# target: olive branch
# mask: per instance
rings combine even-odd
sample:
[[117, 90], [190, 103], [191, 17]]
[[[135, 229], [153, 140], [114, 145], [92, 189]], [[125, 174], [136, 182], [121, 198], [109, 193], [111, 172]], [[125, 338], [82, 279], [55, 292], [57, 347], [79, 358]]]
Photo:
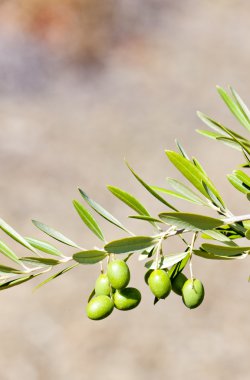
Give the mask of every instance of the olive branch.
[[[151, 236], [138, 236], [129, 230], [115, 217], [90, 197], [82, 189], [78, 189], [85, 204], [74, 199], [73, 206], [83, 222], [100, 241], [100, 248], [96, 247], [90, 249], [84, 248], [70, 239], [60, 232], [39, 221], [32, 221], [35, 226], [50, 238], [55, 240], [74, 249], [74, 253], [70, 256], [66, 256], [56, 247], [49, 242], [29, 237], [23, 237], [1, 218], [0, 229], [30, 252], [27, 256], [19, 257], [4, 241], [0, 241], [0, 252], [12, 262], [11, 266], [0, 264], [0, 291], [19, 285], [36, 277], [44, 275], [57, 266], [61, 266], [60, 271], [53, 274], [37, 285], [36, 289], [80, 265], [101, 264], [101, 274], [106, 260], [123, 255], [123, 259], [126, 263], [131, 256], [137, 254], [139, 260], [145, 262], [145, 267], [147, 271], [166, 269], [170, 280], [174, 281], [189, 263], [191, 278], [193, 278], [192, 261], [192, 254], [205, 259], [220, 260], [229, 260], [246, 259], [250, 251], [250, 244], [246, 244], [250, 238], [250, 214], [235, 216], [226, 205], [221, 195], [199, 161], [195, 158], [190, 158], [180, 143], [176, 141], [177, 151], [165, 150], [167, 158], [184, 177], [189, 186], [173, 178], [167, 178], [167, 188], [158, 187], [149, 184], [138, 175], [131, 166], [127, 163], [128, 168], [137, 181], [158, 201], [164, 205], [164, 210], [157, 216], [151, 215], [142, 203], [130, 193], [117, 187], [107, 186], [108, 190], [117, 198], [133, 210], [136, 214], [127, 216], [152, 226], [153, 232]], [[250, 178], [246, 172], [250, 165], [250, 142], [247, 138], [242, 136], [199, 111], [197, 115], [210, 130], [196, 130], [202, 135], [221, 142], [232, 148], [236, 149], [242, 153], [244, 161], [240, 168], [234, 170], [227, 178], [232, 186], [250, 200]], [[224, 102], [233, 115], [246, 130], [250, 132], [250, 111], [235, 90], [229, 86], [229, 94], [224, 89], [217, 87], [218, 92]], [[94, 212], [129, 236], [113, 241], [107, 241], [101, 228], [92, 213]], [[211, 209], [218, 216], [212, 217], [201, 214], [182, 212], [172, 203], [171, 198], [178, 198], [199, 206]], [[163, 252], [162, 242], [174, 236], [178, 237], [183, 243], [183, 251], [171, 254]], [[243, 247], [236, 242], [242, 238], [246, 238], [246, 243]], [[198, 235], [202, 242], [195, 248]], [[90, 296], [90, 300], [95, 294], [94, 290]]]

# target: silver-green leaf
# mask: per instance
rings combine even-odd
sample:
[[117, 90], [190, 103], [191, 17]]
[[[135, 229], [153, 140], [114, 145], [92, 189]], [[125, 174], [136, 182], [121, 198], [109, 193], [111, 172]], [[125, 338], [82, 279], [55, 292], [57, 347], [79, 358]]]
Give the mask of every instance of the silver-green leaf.
[[13, 239], [28, 249], [37, 254], [37, 252], [26, 240], [9, 225], [2, 219], [0, 219], [0, 228]]
[[73, 257], [73, 259], [77, 262], [81, 264], [94, 264], [98, 262], [103, 260], [107, 255], [107, 252], [99, 250], [85, 250], [87, 251], [82, 251], [74, 254]]
[[220, 219], [210, 217], [197, 214], [177, 212], [175, 213], [171, 212], [169, 213], [163, 213], [159, 214], [159, 217], [168, 224], [175, 226], [178, 228], [193, 231], [211, 230], [212, 229], [220, 226], [224, 224]]
[[132, 252], [141, 251], [154, 246], [159, 242], [159, 238], [157, 237], [139, 236], [134, 237], [126, 238], [110, 242], [104, 247], [107, 252], [117, 254], [127, 253]]
[[100, 240], [105, 241], [105, 239], [103, 233], [100, 228], [98, 224], [94, 218], [82, 204], [75, 200], [74, 199], [73, 204], [77, 212], [82, 220], [85, 224]]
[[32, 223], [39, 229], [43, 232], [56, 240], [61, 242], [62, 243], [76, 248], [80, 248], [78, 245], [58, 231], [57, 231], [45, 224], [35, 220], [32, 220]]

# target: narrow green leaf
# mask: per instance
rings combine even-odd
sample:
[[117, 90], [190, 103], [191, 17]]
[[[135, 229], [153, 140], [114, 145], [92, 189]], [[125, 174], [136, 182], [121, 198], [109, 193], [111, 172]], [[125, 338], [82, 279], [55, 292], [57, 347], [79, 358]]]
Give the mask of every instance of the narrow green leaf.
[[88, 203], [91, 208], [95, 210], [98, 214], [111, 223], [126, 232], [130, 233], [121, 223], [106, 210], [101, 206], [93, 200], [90, 198], [88, 196], [84, 191], [79, 188], [78, 189], [84, 200]]
[[151, 260], [148, 262], [147, 262], [145, 266], [149, 269], [155, 269], [162, 268], [160, 269], [168, 268], [174, 265], [179, 262], [183, 259], [188, 255], [188, 252], [182, 252], [184, 253], [172, 254], [174, 255], [169, 255], [166, 257], [161, 258], [161, 259], [159, 262], [158, 267], [156, 266], [156, 262], [155, 260]]
[[41, 251], [51, 255], [58, 256], [63, 256], [63, 254], [55, 247], [47, 242], [32, 238], [28, 237], [25, 237], [26, 241], [35, 248]]
[[195, 201], [184, 195], [175, 191], [170, 190], [163, 188], [155, 186], [151, 186], [152, 189], [156, 191], [164, 193], [177, 198], [182, 199], [189, 202], [201, 205], [204, 205], [204, 203], [199, 202]]
[[17, 269], [7, 266], [3, 265], [0, 264], [0, 272], [7, 273], [21, 274], [24, 272]]
[[250, 121], [250, 111], [242, 99], [239, 95], [234, 89], [233, 87], [229, 86], [230, 89], [234, 99], [241, 111], [244, 115], [248, 121], [249, 123]]
[[197, 132], [202, 135], [206, 137], [210, 138], [214, 140], [217, 140], [218, 137], [225, 137], [225, 135], [223, 136], [222, 134], [206, 130], [202, 130], [196, 129], [196, 133]]
[[39, 288], [56, 278], [69, 271], [79, 265], [78, 263], [72, 265], [68, 267], [67, 267], [46, 279], [37, 285], [34, 289], [35, 290], [39, 289]]
[[141, 251], [154, 246], [155, 245], [159, 242], [159, 238], [157, 237], [139, 236], [134, 237], [126, 238], [110, 242], [104, 247], [107, 252], [117, 254], [128, 253], [130, 252]]
[[74, 199], [73, 204], [74, 206], [79, 215], [82, 220], [86, 225], [100, 240], [105, 241], [105, 239], [103, 234], [98, 224], [91, 214], [88, 211], [82, 204], [75, 200]]
[[0, 285], [0, 291], [3, 290], [8, 289], [15, 286], [19, 285], [34, 278], [39, 275], [41, 274], [39, 273], [37, 274], [29, 275], [5, 282], [1, 284]]
[[17, 255], [7, 246], [4, 242], [0, 241], [0, 252], [11, 260], [17, 263], [19, 263], [19, 259]]
[[229, 139], [226, 137], [218, 137], [217, 140], [222, 140], [227, 142], [232, 140], [241, 147], [244, 154], [247, 158], [248, 162], [249, 160], [249, 156], [248, 158], [247, 154], [250, 154], [250, 149], [249, 144], [242, 140], [235, 137], [232, 133], [228, 132], [228, 133], [232, 138], [233, 139]]
[[184, 176], [188, 181], [192, 183], [194, 187], [195, 187], [206, 197], [207, 197], [207, 193], [204, 188], [202, 184], [202, 181], [206, 183], [206, 184], [217, 197], [223, 205], [224, 205], [223, 201], [219, 193], [213, 184], [207, 176], [203, 173], [190, 161], [183, 157], [179, 154], [177, 152], [171, 151], [165, 151], [169, 159], [172, 163]]
[[207, 205], [207, 201], [205, 201], [198, 195], [192, 190], [187, 186], [179, 181], [172, 178], [166, 178], [167, 181], [170, 186], [177, 191], [187, 198], [191, 201], [195, 202], [195, 203], [203, 205]]
[[250, 191], [249, 190], [246, 186], [243, 185], [242, 181], [237, 178], [236, 175], [232, 174], [228, 174], [227, 177], [229, 181], [236, 189], [245, 194], [246, 194]]
[[34, 220], [32, 220], [32, 223], [39, 229], [43, 232], [56, 240], [61, 242], [62, 243], [76, 248], [80, 248], [78, 245], [66, 237], [61, 233], [46, 225], [38, 221]]
[[231, 138], [229, 137], [218, 137], [217, 139], [218, 141], [222, 141], [225, 145], [232, 147], [239, 151], [242, 151], [242, 144], [240, 144]]
[[224, 244], [231, 245], [235, 245], [235, 243], [230, 240], [227, 236], [218, 231], [214, 230], [206, 230], [206, 231], [202, 236], [203, 239], [212, 239], [223, 242]]
[[206, 130], [202, 130], [196, 129], [196, 133], [197, 132], [202, 135], [211, 139], [219, 141], [217, 140], [219, 140], [225, 143], [225, 145], [227, 145], [236, 149], [240, 151], [241, 151], [241, 148], [238, 143], [233, 140], [233, 139], [222, 135], [222, 134], [211, 132]]
[[195, 166], [195, 167], [199, 169], [201, 173], [205, 175], [205, 176], [209, 181], [209, 178], [205, 170], [202, 166], [200, 162], [194, 157], [192, 159]]
[[231, 256], [243, 253], [250, 250], [250, 246], [246, 246], [240, 247], [241, 246], [229, 247], [224, 246], [209, 244], [205, 243], [200, 246], [204, 249], [204, 250], [215, 255], [227, 256]]
[[131, 215], [133, 216], [129, 216], [129, 218], [135, 219], [148, 221], [158, 223], [163, 223], [163, 221], [159, 219], [149, 216], [143, 215]]
[[125, 191], [113, 186], [107, 186], [108, 190], [115, 196], [119, 199], [126, 204], [140, 215], [149, 216], [151, 216], [150, 215], [146, 208], [133, 196]]
[[197, 116], [208, 126], [217, 132], [221, 133], [225, 136], [229, 134], [231, 136], [233, 136], [242, 141], [247, 142], [248, 140], [243, 137], [232, 130], [224, 126], [203, 113], [199, 112], [197, 112]]
[[234, 170], [233, 173], [241, 182], [242, 180], [242, 182], [249, 191], [250, 191], [250, 178], [247, 174], [240, 170]]
[[229, 109], [232, 113], [238, 120], [241, 124], [243, 126], [248, 130], [250, 130], [250, 124], [245, 115], [242, 111], [240, 107], [234, 102], [226, 92], [224, 89], [219, 86], [217, 86], [217, 89], [219, 94], [228, 107]]
[[179, 273], [183, 271], [188, 262], [190, 257], [190, 253], [189, 252], [187, 247], [186, 252], [188, 252], [187, 256], [186, 256], [179, 262], [174, 265], [169, 269], [168, 274], [171, 280], [173, 280]]
[[107, 256], [107, 252], [99, 250], [85, 250], [87, 251], [82, 251], [74, 254], [73, 257], [74, 260], [81, 264], [94, 264], [102, 260]]
[[28, 249], [37, 254], [37, 252], [25, 239], [10, 226], [2, 219], [0, 219], [0, 228], [13, 239]]
[[189, 158], [187, 154], [182, 146], [178, 141], [176, 138], [175, 141], [176, 145], [183, 157], [184, 157], [189, 160]]
[[23, 257], [19, 259], [24, 262], [27, 262], [35, 264], [39, 264], [51, 266], [57, 265], [62, 263], [61, 261], [54, 259], [47, 258], [35, 257]]
[[126, 161], [126, 164], [134, 176], [148, 192], [152, 195], [158, 200], [165, 205], [173, 210], [178, 211], [178, 210], [163, 198], [155, 191], [154, 191], [150, 185], [149, 185], [136, 174], [134, 170], [130, 167], [128, 163]]
[[238, 239], [244, 236], [243, 232], [237, 231], [232, 227], [234, 226], [225, 225], [219, 226], [221, 227], [216, 228], [216, 232], [217, 231], [229, 238], [231, 240]]
[[208, 195], [208, 196], [214, 205], [220, 209], [222, 209], [223, 211], [224, 207], [223, 205], [220, 201], [216, 196], [210, 189], [206, 184], [206, 183], [202, 181], [202, 183]]
[[209, 230], [210, 230], [219, 226], [223, 224], [222, 220], [206, 216], [196, 214], [188, 213], [177, 212], [175, 213], [172, 212], [168, 213], [163, 213], [159, 214], [159, 217], [168, 224], [176, 226], [177, 228], [194, 231]]
[[[248, 164], [250, 164], [250, 151], [249, 149], [247, 150], [243, 148], [242, 147], [242, 152]], [[243, 167], [247, 167], [246, 163], [244, 166], [243, 164]]]
[[212, 253], [204, 251], [205, 250], [194, 250], [193, 253], [197, 256], [207, 259], [216, 260], [229, 260], [242, 259], [246, 258], [247, 255], [245, 254], [240, 254], [228, 256], [224, 255], [216, 255]]

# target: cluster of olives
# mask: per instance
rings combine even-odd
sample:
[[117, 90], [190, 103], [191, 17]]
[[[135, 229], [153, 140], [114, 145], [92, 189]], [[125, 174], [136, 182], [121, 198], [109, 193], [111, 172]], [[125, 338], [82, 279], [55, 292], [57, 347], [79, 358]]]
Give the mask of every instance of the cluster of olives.
[[107, 265], [107, 273], [101, 273], [97, 279], [95, 285], [95, 295], [88, 303], [86, 310], [88, 317], [93, 320], [100, 320], [109, 316], [112, 312], [114, 308], [125, 311], [130, 310], [138, 306], [141, 300], [141, 294], [138, 289], [131, 287], [127, 287], [130, 280], [130, 273], [129, 268], [125, 261], [121, 260], [114, 260]]
[[[141, 300], [141, 294], [138, 289], [131, 287], [127, 287], [130, 280], [130, 273], [129, 268], [125, 261], [121, 260], [114, 260], [109, 263], [107, 267], [107, 273], [101, 273], [97, 279], [95, 285], [94, 297], [88, 302], [86, 310], [88, 317], [93, 320], [100, 320], [109, 316], [112, 312], [114, 308], [125, 311], [130, 310], [138, 306]], [[174, 278], [170, 279], [168, 271], [164, 269], [158, 269], [154, 270], [150, 269], [145, 273], [145, 280], [154, 296], [158, 299], [164, 299], [170, 294], [171, 290], [182, 297], [183, 302], [188, 308], [192, 309], [198, 307], [202, 302], [204, 298], [204, 287], [200, 280], [196, 279], [189, 279], [182, 273], [178, 273]]]
[[163, 269], [159, 269], [155, 270], [148, 270], [145, 275], [145, 280], [149, 287], [151, 291], [157, 299], [164, 299], [170, 294], [171, 290], [182, 297], [183, 302], [188, 308], [192, 309], [198, 307], [202, 302], [204, 298], [204, 289], [203, 285], [200, 280], [196, 279], [188, 279], [183, 273], [179, 273], [171, 280], [169, 276], [167, 271]]

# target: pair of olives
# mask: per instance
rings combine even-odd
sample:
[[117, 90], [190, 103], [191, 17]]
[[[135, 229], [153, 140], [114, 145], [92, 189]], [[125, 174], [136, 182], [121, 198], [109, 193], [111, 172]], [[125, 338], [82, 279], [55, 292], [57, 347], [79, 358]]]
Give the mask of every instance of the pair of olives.
[[86, 309], [87, 315], [91, 320], [99, 320], [108, 317], [113, 311], [114, 307], [120, 310], [130, 310], [138, 306], [141, 300], [141, 294], [138, 289], [131, 287], [127, 287], [130, 280], [130, 273], [129, 268], [125, 261], [121, 260], [116, 260], [109, 263], [107, 267], [107, 273], [100, 274], [95, 283], [95, 295], [89, 302]]
[[188, 308], [192, 309], [198, 307], [202, 302], [204, 298], [204, 289], [203, 285], [200, 280], [196, 279], [189, 279], [181, 272], [171, 280], [169, 276], [167, 271], [162, 269], [158, 269], [156, 270], [150, 270], [146, 273], [145, 278], [146, 283], [148, 284], [151, 291], [158, 299], [165, 299], [169, 295], [172, 289], [176, 294], [183, 296], [182, 297], [183, 302]]

